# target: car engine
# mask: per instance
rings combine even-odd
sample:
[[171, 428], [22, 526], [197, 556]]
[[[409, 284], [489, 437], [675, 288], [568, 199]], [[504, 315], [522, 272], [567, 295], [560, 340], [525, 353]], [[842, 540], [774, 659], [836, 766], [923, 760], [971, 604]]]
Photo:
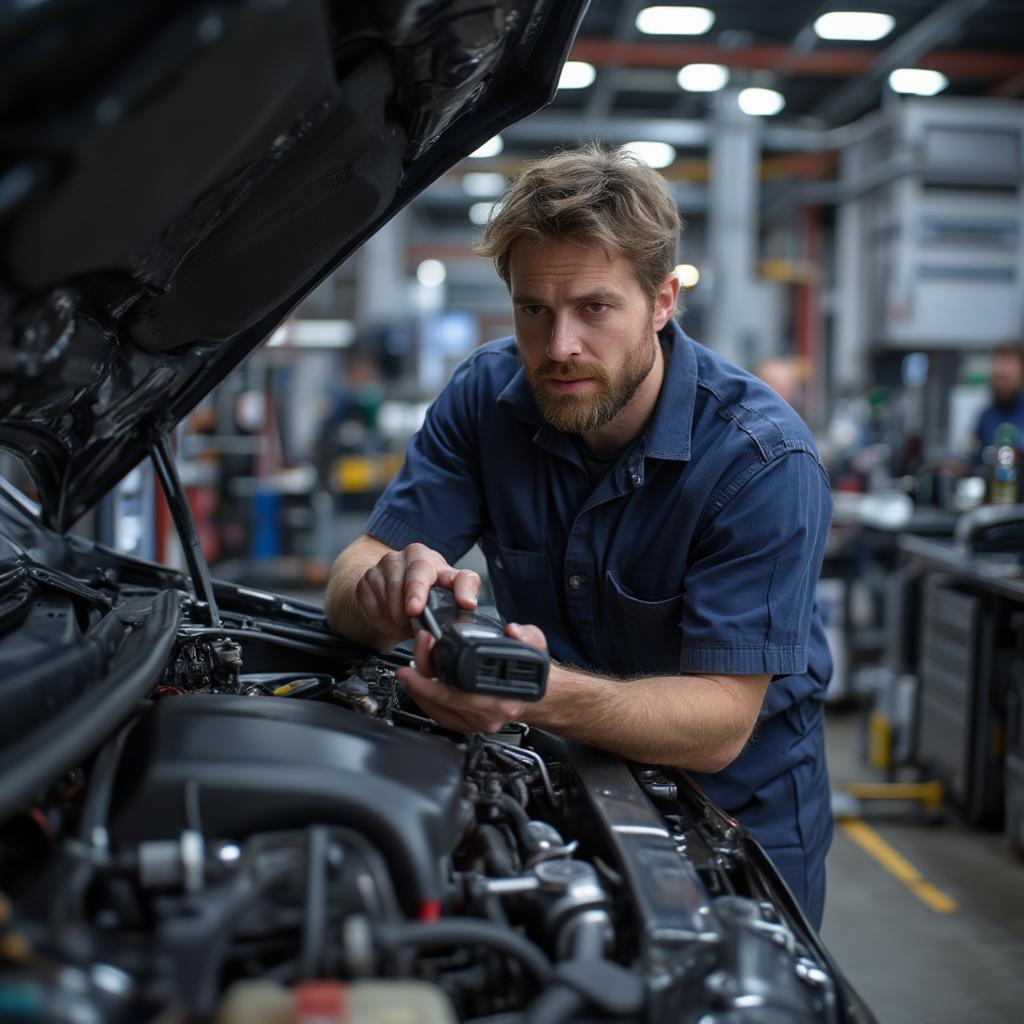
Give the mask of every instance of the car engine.
[[502, 1024], [595, 1020], [699, 1022], [705, 1024], [870, 1020], [758, 846], [678, 772], [630, 763], [521, 725], [495, 736], [450, 734], [422, 715], [395, 680], [409, 654], [373, 655], [330, 634], [317, 607], [218, 583], [219, 622], [171, 571], [133, 565], [95, 547], [63, 548], [44, 565], [37, 535], [32, 550], [11, 540], [0, 585], [0, 656], [9, 670], [0, 694], [0, 771], [4, 780], [0, 832], [0, 1020], [86, 1022], [475, 1021]]

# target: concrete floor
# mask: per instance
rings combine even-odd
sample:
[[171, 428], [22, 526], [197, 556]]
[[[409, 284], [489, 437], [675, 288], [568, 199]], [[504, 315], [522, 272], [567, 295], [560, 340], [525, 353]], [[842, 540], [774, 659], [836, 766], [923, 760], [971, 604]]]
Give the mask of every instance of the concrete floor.
[[[894, 816], [891, 807], [884, 818], [880, 810], [864, 820], [929, 882], [957, 902], [958, 908], [950, 913], [936, 913], [839, 828], [828, 861], [828, 891], [822, 935], [837, 963], [883, 1024], [1009, 1024], [1024, 1019], [1024, 861], [1014, 855], [1002, 835], [966, 828], [955, 822], [934, 826], [907, 816]], [[833, 785], [873, 778], [859, 760], [859, 715], [829, 715], [828, 748]]]

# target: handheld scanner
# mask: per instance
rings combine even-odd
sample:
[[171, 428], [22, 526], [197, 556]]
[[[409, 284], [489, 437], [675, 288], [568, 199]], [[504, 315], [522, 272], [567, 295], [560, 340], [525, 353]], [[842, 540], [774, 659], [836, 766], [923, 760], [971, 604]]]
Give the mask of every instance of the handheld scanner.
[[504, 624], [499, 618], [459, 608], [451, 591], [437, 587], [432, 588], [422, 615], [413, 618], [414, 627], [429, 631], [437, 641], [431, 655], [439, 676], [447, 685], [467, 693], [479, 693], [533, 702], [545, 695], [549, 666], [548, 654], [505, 635]]

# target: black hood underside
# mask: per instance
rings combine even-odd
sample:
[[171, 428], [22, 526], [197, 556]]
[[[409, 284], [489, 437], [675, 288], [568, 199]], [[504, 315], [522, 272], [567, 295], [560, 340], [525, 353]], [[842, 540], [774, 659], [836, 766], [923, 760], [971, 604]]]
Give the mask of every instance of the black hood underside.
[[0, 19], [0, 444], [18, 454], [33, 474], [47, 523], [63, 531], [144, 457], [153, 436], [171, 428], [280, 323], [295, 305], [366, 238], [435, 178], [500, 129], [548, 102], [587, 0], [246, 0], [236, 3], [110, 3], [100, 12], [85, 0], [52, 0]]

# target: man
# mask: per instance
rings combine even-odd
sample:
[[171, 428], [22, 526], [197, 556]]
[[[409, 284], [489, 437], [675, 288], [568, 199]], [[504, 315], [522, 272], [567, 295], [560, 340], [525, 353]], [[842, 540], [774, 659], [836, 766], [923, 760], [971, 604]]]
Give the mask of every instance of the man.
[[982, 462], [984, 450], [994, 444], [1000, 427], [1004, 424], [1012, 425], [1020, 437], [1024, 437], [1024, 351], [1013, 345], [1005, 345], [996, 349], [993, 356], [990, 380], [993, 401], [980, 415], [975, 433], [976, 439], [975, 460]]
[[508, 190], [479, 247], [510, 288], [516, 336], [483, 346], [457, 369], [409, 446], [405, 467], [378, 503], [363, 536], [338, 556], [326, 596], [328, 618], [338, 632], [384, 649], [412, 635], [409, 618], [421, 611], [432, 583], [453, 589], [462, 607], [473, 608], [480, 580], [452, 564], [477, 540], [485, 553], [499, 607], [510, 621], [508, 634], [550, 651], [553, 661], [547, 696], [534, 705], [454, 692], [431, 678], [430, 639], [423, 631], [415, 639], [415, 666], [399, 672], [402, 684], [426, 713], [452, 730], [494, 731], [510, 720], [523, 721], [634, 760], [681, 767], [760, 838], [815, 925], [820, 923], [824, 894], [824, 858], [832, 831], [820, 703], [832, 668], [813, 598], [830, 516], [830, 488], [806, 428], [790, 408], [755, 378], [686, 338], [674, 319], [679, 286], [674, 270], [681, 222], [661, 176], [625, 154], [590, 147], [532, 163]]

